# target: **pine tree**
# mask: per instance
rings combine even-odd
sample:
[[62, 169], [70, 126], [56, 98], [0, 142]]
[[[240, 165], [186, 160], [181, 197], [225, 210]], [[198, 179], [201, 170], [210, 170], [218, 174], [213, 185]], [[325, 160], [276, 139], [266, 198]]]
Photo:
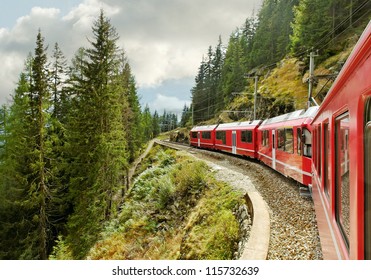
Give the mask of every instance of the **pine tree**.
[[[0, 234], [5, 237], [3, 242], [8, 245], [3, 254], [9, 258], [22, 259], [46, 259], [50, 251], [53, 238], [51, 231], [50, 206], [53, 200], [52, 191], [49, 184], [52, 175], [49, 162], [51, 146], [48, 137], [47, 128], [49, 124], [49, 105], [50, 93], [48, 89], [48, 76], [46, 48], [44, 46], [44, 39], [39, 31], [37, 37], [34, 57], [29, 57], [26, 63], [26, 73], [22, 73], [15, 93], [6, 126], [5, 144], [0, 171], [2, 175], [1, 189], [5, 192], [4, 206], [7, 210], [4, 229]], [[10, 247], [8, 242], [14, 242]], [[13, 212], [18, 214], [8, 214]], [[18, 233], [14, 237], [14, 232]]]
[[93, 39], [89, 48], [75, 58], [76, 69], [71, 80], [73, 84], [73, 95], [71, 115], [69, 125], [69, 156], [71, 160], [70, 169], [70, 189], [73, 200], [74, 211], [69, 220], [69, 234], [67, 240], [77, 258], [83, 257], [91, 246], [96, 240], [104, 222], [108, 220], [114, 213], [116, 208], [114, 197], [124, 184], [125, 171], [128, 159], [126, 138], [123, 121], [123, 113], [127, 107], [126, 100], [122, 90], [123, 86], [120, 77], [120, 57], [122, 52], [117, 46], [118, 34], [102, 10], [100, 15], [93, 25]]
[[32, 123], [31, 132], [35, 140], [31, 168], [33, 172], [31, 185], [29, 191], [31, 196], [35, 198], [38, 203], [37, 208], [39, 212], [35, 218], [38, 223], [39, 247], [39, 258], [43, 259], [47, 259], [48, 254], [50, 237], [50, 226], [48, 216], [48, 205], [52, 198], [49, 184], [50, 172], [48, 169], [48, 154], [51, 148], [50, 142], [47, 135], [47, 127], [50, 117], [48, 112], [49, 106], [50, 94], [48, 84], [47, 56], [44, 44], [44, 39], [39, 31], [37, 37], [35, 54], [32, 66], [32, 78], [33, 82], [31, 85], [30, 92], [33, 101], [31, 105], [34, 115], [34, 119]]
[[188, 106], [185, 104], [183, 108], [180, 124], [181, 127], [185, 127], [187, 123], [190, 119], [191, 117], [191, 112]]
[[141, 109], [137, 92], [136, 83], [129, 64], [124, 54], [123, 53], [122, 58], [121, 74], [120, 77], [122, 79], [123, 93], [124, 97], [128, 102], [128, 107], [124, 108], [125, 112], [123, 112], [124, 118], [125, 127], [125, 131], [128, 131], [127, 136], [127, 141], [129, 156], [129, 162], [133, 162], [137, 156], [140, 149], [143, 143], [142, 138], [143, 129], [140, 122], [141, 118]]
[[[148, 105], [146, 105], [142, 114], [142, 118], [141, 122], [143, 126], [143, 141], [146, 142], [153, 138], [152, 118]], [[162, 129], [161, 132], [163, 132]]]
[[157, 111], [155, 111], [152, 117], [152, 125], [153, 137], [157, 137], [160, 133], [161, 132], [160, 125], [159, 115], [158, 115]]
[[30, 164], [34, 147], [32, 143], [32, 138], [29, 134], [30, 130], [30, 112], [29, 91], [30, 85], [26, 74], [22, 73], [13, 97], [13, 103], [10, 107], [6, 122], [3, 128], [6, 133], [1, 136], [3, 145], [0, 160], [0, 175], [2, 179], [0, 182], [0, 197], [1, 201], [0, 212], [0, 259], [34, 259], [38, 258], [38, 246], [32, 245], [38, 243], [37, 236], [37, 224], [33, 219], [34, 215], [37, 215], [37, 208], [35, 211], [34, 202], [29, 195], [29, 179], [32, 172]]
[[61, 121], [66, 113], [62, 107], [65, 105], [66, 101], [65, 91], [63, 90], [65, 78], [67, 70], [67, 63], [65, 57], [58, 44], [59, 43], [55, 43], [53, 51], [52, 60], [52, 65], [50, 70], [51, 74], [51, 81], [52, 103], [53, 110], [52, 117]]
[[240, 30], [236, 30], [230, 37], [227, 49], [223, 66], [221, 79], [223, 96], [224, 96], [224, 104], [229, 104], [233, 98], [233, 93], [237, 92], [241, 92], [245, 89], [246, 83], [245, 75], [247, 71], [247, 56], [245, 53], [245, 40], [241, 38]]
[[293, 31], [291, 38], [291, 49], [293, 53], [300, 53], [315, 46], [319, 40], [325, 36], [329, 32], [332, 25], [332, 21], [330, 11], [331, 3], [333, 1], [309, 0], [302, 0], [294, 9], [294, 13], [295, 17], [294, 21], [292, 25]]

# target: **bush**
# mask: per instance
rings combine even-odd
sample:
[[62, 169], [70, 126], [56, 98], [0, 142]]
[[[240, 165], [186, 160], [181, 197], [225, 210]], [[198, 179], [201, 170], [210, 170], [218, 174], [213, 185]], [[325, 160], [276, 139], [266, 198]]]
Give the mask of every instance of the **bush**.
[[173, 151], [162, 151], [157, 148], [156, 153], [148, 160], [152, 162], [152, 167], [148, 169], [138, 176], [119, 214], [119, 218], [106, 227], [106, 233], [101, 234], [101, 239], [90, 251], [89, 258], [94, 259], [231, 259], [236, 250], [239, 234], [239, 226], [232, 212], [242, 200], [242, 194], [234, 192], [229, 186], [217, 182], [211, 177], [208, 166], [203, 162], [194, 160]]

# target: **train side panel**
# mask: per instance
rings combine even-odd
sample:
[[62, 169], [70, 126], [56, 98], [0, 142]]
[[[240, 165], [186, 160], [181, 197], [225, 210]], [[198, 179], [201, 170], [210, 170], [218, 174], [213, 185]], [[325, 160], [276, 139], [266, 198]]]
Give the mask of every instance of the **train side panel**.
[[309, 123], [311, 119], [310, 117], [316, 113], [317, 107], [312, 107], [306, 111], [301, 110], [264, 121], [258, 130], [258, 158], [267, 165], [286, 176], [291, 178], [306, 186], [311, 185], [311, 129]]
[[209, 149], [214, 149], [215, 143], [215, 129], [216, 129], [218, 125], [210, 125], [206, 126], [197, 126], [193, 128], [190, 132], [190, 145], [195, 147]]
[[313, 198], [324, 259], [371, 259], [371, 176], [371, 166], [368, 159], [371, 155], [371, 127], [371, 81], [370, 77], [371, 69], [371, 25], [369, 24], [348, 59], [322, 104], [320, 109], [311, 124], [313, 128], [314, 135], [313, 140], [314, 155], [312, 164], [313, 174]]
[[257, 149], [256, 151], [257, 143], [257, 135], [256, 131], [261, 121], [257, 120], [258, 121], [242, 122], [230, 123], [224, 124], [220, 124], [216, 130], [215, 135], [215, 149], [218, 150], [230, 153], [253, 158], [257, 158]]

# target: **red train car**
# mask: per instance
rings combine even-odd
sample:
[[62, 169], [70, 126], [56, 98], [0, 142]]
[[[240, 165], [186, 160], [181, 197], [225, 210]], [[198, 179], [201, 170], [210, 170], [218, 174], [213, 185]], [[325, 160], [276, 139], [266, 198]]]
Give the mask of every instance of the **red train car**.
[[319, 107], [312, 107], [307, 110], [300, 110], [263, 121], [258, 130], [258, 158], [267, 165], [288, 177], [290, 177], [304, 185], [308, 186], [311, 182], [312, 177], [311, 170], [311, 158], [312, 152], [311, 131], [310, 122], [317, 111]]
[[256, 150], [257, 145], [256, 132], [258, 127], [261, 122], [259, 119], [254, 121], [238, 122], [231, 123], [221, 124], [216, 128], [215, 133], [215, 149], [218, 150], [228, 152], [234, 154], [256, 158], [257, 156]]
[[214, 149], [215, 141], [215, 129], [216, 129], [218, 125], [208, 125], [206, 126], [197, 126], [191, 129], [190, 134], [190, 142], [191, 146], [200, 147], [198, 148]]
[[326, 97], [312, 123], [313, 131], [313, 160], [312, 164], [313, 176], [313, 196], [324, 259], [371, 259], [371, 22], [359, 40]]

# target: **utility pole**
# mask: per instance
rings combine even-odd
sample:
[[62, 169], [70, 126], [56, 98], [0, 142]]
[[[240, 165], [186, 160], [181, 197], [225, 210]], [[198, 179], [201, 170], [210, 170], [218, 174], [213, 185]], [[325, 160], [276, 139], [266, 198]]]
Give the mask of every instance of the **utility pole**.
[[308, 109], [311, 105], [312, 100], [313, 102], [312, 94], [313, 90], [314, 74], [314, 57], [318, 56], [318, 54], [315, 54], [312, 50], [310, 53], [309, 76], [308, 81], [309, 82], [308, 93], [308, 98], [307, 105]]
[[255, 75], [255, 76], [251, 77], [253, 76], [246, 76], [246, 77], [251, 79], [254, 78], [254, 102], [253, 117], [254, 121], [256, 118], [257, 100], [258, 82], [259, 76], [256, 72]]
[[259, 79], [258, 75], [255, 75], [255, 79], [254, 94], [254, 106], [253, 119], [256, 120], [256, 105], [257, 97], [257, 93], [258, 77]]

